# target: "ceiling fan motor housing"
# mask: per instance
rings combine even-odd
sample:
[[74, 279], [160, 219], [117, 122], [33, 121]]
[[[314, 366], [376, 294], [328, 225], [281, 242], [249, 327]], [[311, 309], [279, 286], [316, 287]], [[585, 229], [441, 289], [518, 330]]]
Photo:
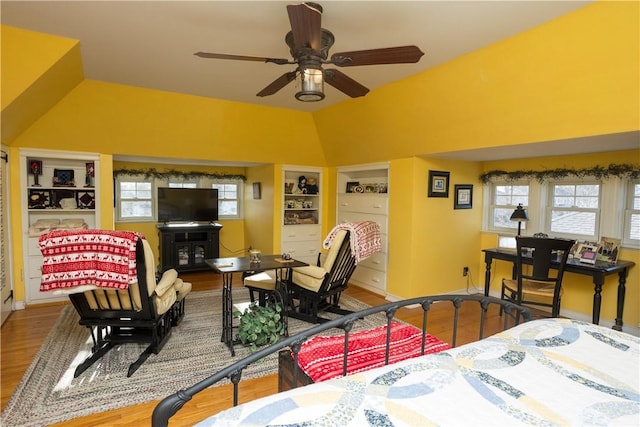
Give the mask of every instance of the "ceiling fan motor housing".
[[335, 37], [330, 31], [323, 28], [321, 31], [321, 47], [319, 51], [313, 50], [310, 46], [306, 46], [296, 51], [294, 38], [292, 30], [288, 32], [285, 37], [285, 42], [289, 47], [291, 56], [296, 60], [306, 57], [313, 56], [318, 57], [323, 61], [327, 60], [329, 50], [333, 45], [335, 41]]

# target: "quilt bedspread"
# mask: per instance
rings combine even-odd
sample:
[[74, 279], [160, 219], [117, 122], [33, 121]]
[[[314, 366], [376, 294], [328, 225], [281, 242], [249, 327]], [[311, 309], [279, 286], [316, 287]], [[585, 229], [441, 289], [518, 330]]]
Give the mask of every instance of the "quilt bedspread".
[[438, 353], [407, 360], [390, 365], [269, 396], [229, 409], [203, 421], [197, 426], [266, 425], [311, 426], [423, 426], [543, 425], [640, 425], [640, 338], [595, 325], [567, 319], [543, 319], [529, 322], [483, 340]]

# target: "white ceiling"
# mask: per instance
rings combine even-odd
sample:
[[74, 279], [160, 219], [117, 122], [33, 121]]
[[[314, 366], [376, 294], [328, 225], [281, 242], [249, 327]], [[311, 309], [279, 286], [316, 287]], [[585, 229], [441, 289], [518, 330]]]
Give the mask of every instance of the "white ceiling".
[[[313, 111], [346, 99], [345, 95], [327, 85], [325, 100], [317, 103], [304, 103], [294, 99], [297, 84], [292, 83], [273, 96], [258, 98], [255, 94], [285, 72], [294, 70], [294, 66], [241, 61], [202, 59], [192, 54], [199, 51], [279, 58], [290, 58], [284, 37], [290, 26], [286, 9], [287, 1], [1, 1], [0, 17], [3, 24], [80, 40], [85, 78], [180, 93], [308, 111]], [[324, 9], [322, 24], [335, 35], [336, 41], [329, 54], [344, 51], [411, 45], [417, 45], [425, 54], [417, 64], [382, 65], [342, 68], [345, 73], [370, 89], [407, 77], [497, 41], [539, 25], [590, 3], [585, 1], [330, 1], [320, 1]]]

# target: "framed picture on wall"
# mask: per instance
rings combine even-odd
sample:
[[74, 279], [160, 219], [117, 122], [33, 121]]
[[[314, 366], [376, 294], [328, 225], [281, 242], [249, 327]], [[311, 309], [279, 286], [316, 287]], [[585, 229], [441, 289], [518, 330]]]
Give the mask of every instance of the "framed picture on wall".
[[261, 183], [259, 182], [255, 182], [252, 184], [253, 192], [253, 199], [259, 200], [260, 198], [261, 200]]
[[463, 184], [456, 184], [454, 187], [454, 209], [471, 209], [472, 207], [473, 185]]
[[450, 173], [443, 171], [436, 171], [430, 170], [428, 178], [428, 197], [437, 197], [448, 198], [449, 194], [449, 179]]

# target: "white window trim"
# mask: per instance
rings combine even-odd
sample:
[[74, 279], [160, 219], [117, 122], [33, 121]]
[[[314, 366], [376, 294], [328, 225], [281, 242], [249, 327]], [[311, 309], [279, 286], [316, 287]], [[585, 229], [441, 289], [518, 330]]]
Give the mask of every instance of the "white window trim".
[[[545, 215], [541, 230], [544, 229], [544, 233], [554, 237], [563, 238], [574, 239], [582, 241], [598, 241], [601, 231], [602, 211], [604, 200], [605, 184], [601, 181], [593, 179], [578, 180], [577, 179], [563, 179], [547, 181], [541, 185], [547, 190], [544, 208]], [[560, 186], [563, 185], [599, 185], [598, 204], [598, 208], [582, 208], [574, 206], [570, 207], [553, 207], [553, 201], [554, 195], [552, 190], [553, 186]], [[576, 212], [595, 213], [594, 235], [576, 235], [568, 233], [558, 232], [551, 231], [551, 218], [553, 210], [560, 211], [569, 211]]]
[[[493, 193], [495, 184], [501, 185], [522, 186], [529, 186], [529, 206], [524, 206], [527, 210], [531, 209], [532, 197], [537, 197], [532, 195], [532, 186], [530, 181], [508, 181], [496, 180], [496, 181], [485, 184], [483, 206], [483, 230], [507, 236], [511, 235], [514, 236], [517, 234], [517, 224], [515, 229], [504, 227], [499, 227], [493, 226], [492, 215], [493, 209], [497, 206], [493, 204], [494, 199], [494, 195]], [[528, 233], [531, 222], [528, 222], [526, 228]], [[513, 205], [514, 211], [518, 205]]]
[[[157, 186], [154, 178], [148, 178], [141, 174], [139, 175], [120, 175], [115, 178], [115, 195], [116, 199], [115, 210], [115, 223], [129, 223], [152, 222], [157, 222], [157, 215], [156, 198], [155, 193]], [[121, 218], [121, 210], [120, 183], [123, 182], [151, 182], [151, 207], [152, 213], [150, 217]]]
[[621, 235], [623, 236], [621, 243], [622, 247], [640, 249], [640, 240], [631, 239], [626, 236], [631, 224], [631, 214], [640, 214], [640, 210], [634, 210], [632, 202], [634, 195], [633, 197], [632, 187], [636, 184], [640, 184], [640, 179], [637, 180], [630, 180], [625, 182], [624, 185], [620, 184], [620, 191], [622, 195], [621, 199], [624, 204], [622, 208], [624, 222], [622, 225]]
[[241, 179], [215, 178], [204, 178], [201, 186], [208, 188], [212, 188], [212, 184], [235, 184], [237, 187], [237, 203], [238, 215], [223, 215], [219, 212], [219, 220], [240, 220], [244, 219], [244, 186], [245, 182]]

